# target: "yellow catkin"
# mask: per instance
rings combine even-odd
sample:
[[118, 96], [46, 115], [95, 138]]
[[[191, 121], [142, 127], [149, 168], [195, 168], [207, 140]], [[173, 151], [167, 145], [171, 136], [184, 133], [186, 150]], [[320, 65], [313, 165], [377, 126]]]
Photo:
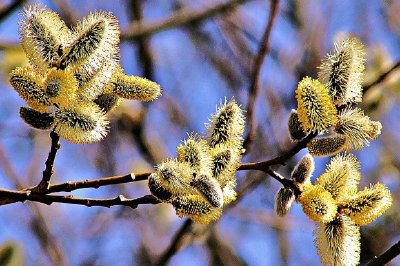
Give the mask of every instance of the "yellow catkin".
[[324, 265], [341, 266], [355, 266], [359, 264], [360, 256], [360, 230], [349, 217], [342, 215], [337, 215], [334, 220], [326, 224], [322, 223], [318, 224], [318, 227], [314, 230], [314, 234], [316, 237], [314, 241], [316, 245], [318, 254], [319, 254], [321, 261]]
[[187, 216], [197, 223], [203, 224], [207, 224], [218, 219], [222, 213], [222, 208], [215, 208], [210, 205], [204, 198], [198, 195], [190, 195], [175, 198], [172, 203], [175, 209], [178, 216], [181, 217]]
[[80, 143], [90, 143], [99, 141], [107, 135], [108, 131], [108, 125], [109, 123], [104, 114], [98, 106], [91, 102], [86, 102], [80, 101], [65, 108], [61, 108], [55, 112], [55, 122], [54, 131], [62, 137], [71, 142], [79, 144]]
[[111, 82], [115, 93], [121, 97], [126, 99], [144, 101], [151, 101], [156, 99], [160, 96], [162, 91], [160, 85], [155, 82], [149, 80], [141, 77], [125, 75], [122, 68], [118, 67], [114, 72]]
[[327, 89], [317, 80], [307, 77], [300, 81], [296, 90], [296, 95], [298, 107], [297, 110], [298, 114], [298, 118], [301, 123], [303, 130], [306, 132], [310, 131], [315, 132], [324, 132], [328, 127], [336, 124], [338, 120], [336, 107], [334, 105]]
[[295, 199], [295, 195], [293, 190], [289, 188], [281, 188], [276, 194], [274, 208], [277, 215], [282, 217], [287, 215], [291, 208], [292, 204]]
[[342, 111], [339, 115], [339, 121], [336, 127], [335, 126], [335, 131], [346, 136], [347, 137], [347, 141], [344, 149], [348, 151], [355, 149], [356, 150], [360, 150], [365, 146], [369, 146], [369, 141], [375, 138], [379, 135], [381, 126], [379, 122], [371, 121], [369, 117], [365, 115], [363, 111], [358, 108], [353, 109], [346, 109]]
[[222, 187], [230, 180], [235, 178], [235, 173], [240, 164], [241, 155], [237, 149], [232, 149], [228, 146], [219, 145], [218, 148], [211, 149], [209, 152], [211, 159], [211, 166], [212, 176], [218, 180]]
[[29, 5], [23, 12], [23, 18], [19, 23], [19, 30], [22, 41], [22, 46], [31, 64], [43, 72], [45, 72], [48, 67], [59, 65], [61, 59], [60, 57], [60, 53], [67, 40], [71, 37], [71, 32], [65, 24], [56, 13], [46, 8], [39, 5]]
[[33, 68], [29, 67], [19, 67], [11, 72], [10, 82], [11, 84], [20, 96], [20, 97], [24, 99], [30, 107], [36, 110], [44, 113], [51, 104], [43, 88], [42, 76], [37, 73]]
[[72, 72], [59, 70], [54, 68], [48, 70], [43, 86], [47, 96], [52, 104], [56, 104], [60, 107], [65, 107], [73, 103], [76, 99], [76, 93], [78, 88], [78, 84]]
[[78, 24], [73, 31], [73, 36], [66, 45], [64, 52], [64, 56], [61, 63], [61, 67], [70, 69], [75, 73], [83, 74], [90, 77], [102, 67], [104, 63], [118, 60], [119, 48], [118, 49], [120, 31], [119, 30], [119, 24], [117, 18], [109, 12], [99, 12], [91, 13]]
[[208, 149], [207, 142], [196, 135], [192, 134], [180, 144], [177, 148], [177, 160], [183, 162], [187, 162], [198, 174], [201, 170], [202, 173], [211, 174], [211, 159], [208, 153]]
[[361, 226], [364, 225], [369, 224], [380, 216], [391, 206], [392, 202], [392, 198], [390, 192], [386, 186], [382, 184], [377, 183], [353, 195], [347, 199], [343, 205], [343, 212], [347, 215], [357, 224]]
[[194, 187], [198, 190], [198, 191], [213, 207], [217, 208], [221, 208], [223, 205], [223, 195], [222, 190], [220, 185], [216, 179], [210, 176], [202, 175], [197, 175], [190, 184]]
[[307, 136], [307, 133], [303, 130], [301, 122], [299, 121], [298, 116], [297, 110], [292, 110], [289, 116], [288, 122], [288, 126], [289, 136], [290, 138], [293, 142], [302, 140], [304, 138]]
[[53, 126], [54, 122], [54, 118], [52, 114], [48, 113], [42, 113], [30, 108], [25, 107], [21, 107], [19, 112], [20, 116], [26, 123], [34, 128], [44, 130], [49, 129]]
[[223, 200], [225, 205], [230, 203], [236, 200], [237, 194], [235, 190], [236, 186], [236, 180], [237, 179], [233, 178], [226, 182], [225, 186], [222, 186], [222, 188]]
[[121, 98], [119, 96], [114, 93], [103, 93], [97, 97], [94, 101], [101, 109], [103, 112], [107, 113], [113, 110], [117, 107], [118, 107], [121, 102]]
[[298, 199], [302, 206], [304, 213], [311, 219], [317, 222], [327, 223], [333, 220], [337, 212], [337, 207], [336, 203], [332, 197], [332, 195], [322, 187], [318, 185], [313, 186], [308, 186], [301, 194]]
[[362, 84], [365, 56], [365, 49], [362, 43], [357, 38], [350, 38], [339, 43], [335, 43], [335, 52], [332, 54], [328, 54], [326, 58], [322, 62], [318, 75], [318, 79], [328, 88], [335, 102], [335, 104], [339, 106], [344, 104], [351, 103], [361, 102], [362, 98], [362, 89], [361, 82]]
[[359, 170], [360, 169], [360, 165], [356, 157], [352, 154], [347, 154], [339, 154], [332, 158], [325, 171], [316, 181], [316, 184], [321, 186], [331, 194], [333, 198], [337, 201], [341, 201], [350, 195], [355, 193], [361, 177]]
[[346, 144], [347, 139], [346, 136], [337, 134], [335, 135], [321, 138], [317, 138], [310, 141], [307, 145], [308, 150], [311, 155], [316, 157], [331, 156], [336, 154], [343, 150]]
[[148, 181], [148, 185], [151, 193], [160, 200], [164, 202], [167, 202], [172, 199], [173, 195], [173, 192], [164, 187], [162, 183], [162, 178], [157, 174], [159, 173], [154, 173], [149, 176]]

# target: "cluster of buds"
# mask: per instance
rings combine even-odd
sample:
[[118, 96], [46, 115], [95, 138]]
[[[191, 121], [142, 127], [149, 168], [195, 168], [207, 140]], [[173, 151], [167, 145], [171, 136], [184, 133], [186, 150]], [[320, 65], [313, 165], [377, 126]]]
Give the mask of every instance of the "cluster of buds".
[[244, 119], [243, 112], [234, 100], [222, 104], [213, 116], [207, 126], [208, 136], [204, 138], [194, 135], [189, 136], [182, 144], [177, 147], [177, 159], [168, 159], [157, 166], [157, 172], [150, 175], [148, 183], [151, 193], [161, 201], [171, 203], [180, 217], [187, 216], [196, 222], [206, 224], [219, 218], [225, 205], [236, 199], [235, 189], [236, 185], [235, 173], [239, 165], [243, 153], [242, 142], [242, 136], [244, 129]]
[[23, 17], [19, 24], [22, 46], [30, 62], [30, 66], [16, 68], [11, 74], [10, 82], [17, 92], [27, 103], [29, 107], [21, 107], [20, 115], [25, 122], [36, 129], [51, 129], [65, 139], [74, 143], [89, 143], [101, 140], [108, 132], [108, 121], [105, 113], [110, 111], [120, 102], [120, 98], [148, 101], [153, 100], [161, 95], [161, 87], [156, 83], [140, 77], [125, 75], [119, 61], [119, 49], [120, 33], [118, 20], [111, 13], [101, 12], [91, 13], [80, 22], [73, 29], [69, 29], [56, 13], [44, 7], [37, 5], [30, 5], [23, 12]]
[[356, 38], [351, 38], [339, 43], [335, 43], [335, 52], [329, 55], [323, 60], [318, 75], [318, 79], [314, 79], [307, 77], [300, 81], [296, 91], [296, 95], [298, 106], [297, 110], [292, 110], [288, 122], [290, 138], [294, 141], [299, 141], [311, 133], [324, 134], [324, 136], [313, 139], [308, 145], [309, 152], [314, 156], [327, 156], [334, 155], [342, 151], [360, 150], [381, 133], [381, 126], [380, 122], [371, 120], [361, 109], [352, 107], [352, 105], [362, 101], [362, 88], [361, 84], [364, 67], [365, 55], [364, 46]]

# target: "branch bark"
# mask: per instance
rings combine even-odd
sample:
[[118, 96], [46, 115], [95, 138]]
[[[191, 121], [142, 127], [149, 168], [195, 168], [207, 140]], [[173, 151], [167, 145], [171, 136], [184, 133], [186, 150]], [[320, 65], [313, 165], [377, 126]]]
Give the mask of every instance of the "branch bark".
[[366, 264], [366, 266], [378, 266], [385, 265], [393, 259], [400, 254], [400, 241], [399, 241], [396, 243], [383, 253], [377, 257], [375, 257]]

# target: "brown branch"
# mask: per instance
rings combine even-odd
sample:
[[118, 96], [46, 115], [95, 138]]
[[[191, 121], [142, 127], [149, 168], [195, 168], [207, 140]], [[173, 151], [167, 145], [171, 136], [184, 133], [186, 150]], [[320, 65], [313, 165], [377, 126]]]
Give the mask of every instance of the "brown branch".
[[70, 192], [74, 190], [88, 188], [98, 188], [102, 186], [134, 182], [143, 180], [147, 180], [148, 176], [152, 173], [148, 173], [136, 174], [130, 173], [130, 174], [118, 176], [106, 177], [96, 179], [92, 180], [74, 181], [70, 181], [65, 183], [59, 184], [50, 185], [45, 193], [64, 192]]
[[367, 266], [378, 266], [385, 265], [393, 259], [400, 254], [400, 241], [399, 241], [396, 243], [383, 253], [377, 257], [376, 256], [365, 265]]
[[56, 202], [69, 204], [82, 205], [89, 207], [96, 206], [106, 207], [117, 206], [127, 206], [133, 208], [137, 208], [141, 204], [157, 204], [162, 203], [152, 195], [148, 195], [135, 199], [128, 199], [121, 195], [115, 198], [105, 199], [80, 198], [68, 195], [67, 196], [59, 195], [48, 195], [32, 191], [20, 191], [14, 190], [0, 189], [0, 202], [4, 199], [12, 199], [16, 201], [22, 202], [27, 201], [31, 201], [43, 203], [49, 205]]
[[45, 192], [48, 188], [50, 185], [50, 180], [54, 171], [54, 163], [57, 152], [59, 150], [60, 146], [60, 141], [59, 143], [60, 138], [58, 134], [53, 131], [52, 130], [50, 134], [51, 140], [51, 148], [47, 159], [45, 163], [46, 166], [44, 172], [43, 170], [43, 175], [42, 179], [38, 185], [32, 189], [32, 191], [39, 192]]
[[400, 61], [399, 61], [395, 64], [389, 69], [385, 72], [380, 75], [376, 80], [367, 85], [363, 87], [363, 90], [364, 94], [370, 89], [374, 86], [375, 86], [384, 81], [389, 75], [390, 74], [398, 68], [400, 67]]
[[185, 235], [187, 235], [191, 230], [193, 225], [193, 221], [187, 218], [180, 228], [176, 233], [167, 249], [165, 251], [159, 260], [155, 265], [159, 266], [166, 265], [173, 255], [182, 248], [186, 246], [183, 240]]
[[16, 0], [8, 6], [0, 10], [0, 22], [1, 22], [14, 11], [25, 2], [27, 1], [25, 0]]
[[160, 21], [145, 24], [138, 22], [131, 23], [121, 34], [121, 40], [131, 40], [139, 38], [153, 34], [162, 31], [173, 28], [182, 26], [186, 24], [199, 22], [203, 20], [211, 17], [217, 14], [225, 12], [247, 1], [248, 0], [232, 0], [224, 3], [220, 3], [208, 8], [201, 10], [194, 10], [184, 9], [176, 12], [168, 18]]
[[248, 118], [249, 130], [247, 137], [245, 139], [244, 146], [247, 151], [249, 148], [256, 135], [256, 119], [254, 111], [258, 94], [260, 89], [259, 82], [262, 66], [268, 53], [269, 53], [270, 47], [269, 41], [272, 29], [275, 19], [278, 10], [279, 0], [271, 0], [269, 16], [268, 22], [263, 35], [257, 55], [256, 59], [255, 59], [251, 77], [251, 82], [249, 90], [249, 99], [247, 107], [247, 114]]

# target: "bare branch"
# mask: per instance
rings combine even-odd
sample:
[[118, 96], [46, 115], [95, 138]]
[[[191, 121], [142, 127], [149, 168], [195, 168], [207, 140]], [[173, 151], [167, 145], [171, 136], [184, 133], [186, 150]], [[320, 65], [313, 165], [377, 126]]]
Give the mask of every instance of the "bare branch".
[[399, 241], [396, 243], [383, 253], [377, 257], [376, 256], [365, 265], [367, 266], [378, 266], [385, 265], [393, 259], [400, 254], [400, 241]]
[[363, 90], [364, 94], [370, 89], [374, 86], [375, 86], [384, 81], [389, 75], [390, 74], [398, 68], [400, 67], [400, 61], [399, 61], [395, 64], [389, 69], [385, 72], [380, 75], [376, 80], [367, 85], [363, 87]]
[[245, 139], [244, 147], [248, 150], [255, 136], [256, 132], [256, 119], [254, 111], [257, 97], [260, 89], [259, 82], [261, 71], [262, 66], [268, 53], [270, 49], [269, 41], [272, 29], [277, 13], [279, 2], [279, 0], [271, 0], [269, 16], [268, 22], [264, 32], [256, 59], [255, 59], [251, 77], [251, 82], [249, 92], [249, 99], [247, 107], [248, 122], [249, 126], [249, 131], [248, 135]]
[[60, 138], [58, 134], [53, 131], [52, 130], [50, 134], [51, 140], [51, 148], [47, 159], [45, 163], [46, 167], [44, 171], [43, 170], [43, 175], [42, 179], [38, 185], [32, 189], [32, 191], [39, 192], [45, 192], [48, 188], [50, 185], [50, 180], [54, 171], [54, 163], [57, 152], [59, 150], [60, 146], [60, 141], [59, 143]]
[[176, 12], [168, 18], [160, 21], [144, 24], [139, 22], [135, 22], [129, 25], [126, 30], [121, 32], [121, 40], [131, 40], [139, 38], [172, 28], [178, 27], [190, 23], [195, 23], [211, 17], [217, 14], [225, 12], [248, 0], [232, 0], [224, 3], [217, 4], [214, 6], [201, 10], [192, 10], [184, 9]]
[[16, 0], [8, 6], [0, 10], [0, 23], [3, 20], [15, 10], [25, 2], [27, 1], [25, 0]]

